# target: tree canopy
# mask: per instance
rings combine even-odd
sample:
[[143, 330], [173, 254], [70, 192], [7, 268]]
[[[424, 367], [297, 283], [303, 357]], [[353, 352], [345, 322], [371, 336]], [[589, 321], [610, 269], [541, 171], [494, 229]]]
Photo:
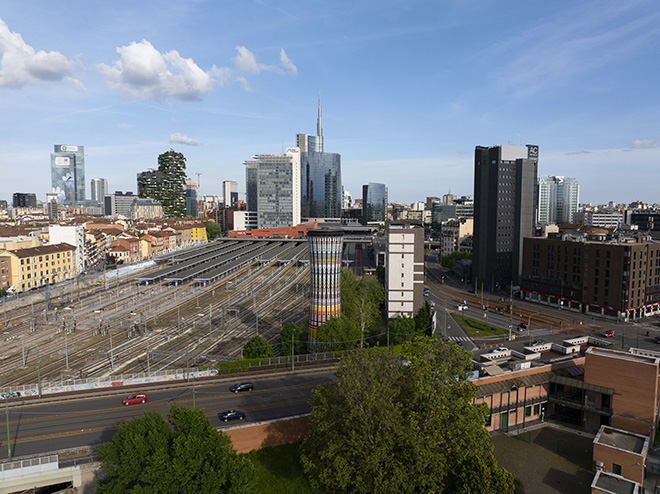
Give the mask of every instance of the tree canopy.
[[97, 494], [151, 493], [179, 493], [183, 494], [212, 493], [239, 493], [252, 492], [253, 467], [247, 458], [236, 454], [227, 435], [214, 429], [202, 410], [178, 407], [173, 405], [167, 416], [167, 421], [156, 411], [145, 412], [144, 416], [122, 424], [112, 440], [97, 449], [104, 475], [98, 482]]
[[471, 370], [470, 357], [457, 345], [432, 338], [419, 338], [412, 342], [405, 343], [399, 356], [379, 348], [357, 351], [343, 359], [339, 367], [337, 381], [320, 387], [313, 394], [309, 432], [301, 444], [301, 462], [312, 483], [330, 493], [417, 492], [456, 493], [513, 493], [513, 476], [498, 467], [492, 453], [492, 444], [485, 428], [486, 405], [472, 403], [477, 387], [468, 380]]
[[214, 221], [209, 220], [202, 223], [206, 228], [207, 237], [208, 241], [211, 241], [218, 237], [222, 237], [223, 233], [221, 226]]
[[277, 341], [281, 356], [288, 356], [292, 354], [292, 340], [293, 342], [293, 353], [296, 355], [306, 353], [307, 337], [306, 332], [304, 331], [294, 323], [287, 323], [283, 326]]
[[273, 357], [274, 353], [272, 347], [267, 343], [265, 339], [260, 336], [255, 336], [246, 343], [243, 348], [243, 358], [264, 358]]

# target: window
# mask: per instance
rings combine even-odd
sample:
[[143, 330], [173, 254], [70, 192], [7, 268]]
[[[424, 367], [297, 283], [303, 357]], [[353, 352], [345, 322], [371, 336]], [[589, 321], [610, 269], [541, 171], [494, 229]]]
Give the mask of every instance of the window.
[[540, 410], [540, 406], [539, 404], [535, 404], [533, 410], [534, 415], [538, 415]]
[[617, 464], [613, 463], [612, 466], [612, 473], [617, 475], [621, 475], [621, 466]]
[[525, 407], [525, 416], [530, 418], [532, 410], [532, 406], [530, 405]]

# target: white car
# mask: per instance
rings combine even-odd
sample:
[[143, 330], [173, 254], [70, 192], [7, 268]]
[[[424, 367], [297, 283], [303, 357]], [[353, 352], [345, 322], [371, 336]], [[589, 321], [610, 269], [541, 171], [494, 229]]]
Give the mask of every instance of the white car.
[[468, 310], [468, 305], [464, 304], [459, 304], [457, 307], [457, 308], [459, 311]]
[[506, 347], [497, 347], [491, 352], [494, 353], [500, 353], [509, 351], [510, 350]]

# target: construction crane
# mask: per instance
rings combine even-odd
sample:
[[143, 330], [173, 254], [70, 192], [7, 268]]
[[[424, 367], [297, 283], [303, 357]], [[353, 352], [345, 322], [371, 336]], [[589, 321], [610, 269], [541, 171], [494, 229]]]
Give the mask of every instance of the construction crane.
[[195, 173], [193, 174], [197, 175], [198, 186], [198, 190], [200, 189], [201, 185], [200, 180], [200, 176], [204, 173]]

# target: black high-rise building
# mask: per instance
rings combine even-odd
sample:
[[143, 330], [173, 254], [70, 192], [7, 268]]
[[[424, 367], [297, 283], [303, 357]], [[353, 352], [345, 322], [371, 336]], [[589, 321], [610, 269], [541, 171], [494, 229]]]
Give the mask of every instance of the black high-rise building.
[[537, 185], [538, 146], [523, 146], [503, 145], [489, 148], [479, 146], [475, 148], [473, 267], [472, 275], [477, 289], [482, 286], [488, 290], [507, 290], [511, 283], [518, 286], [522, 264], [522, 238], [534, 236], [534, 232], [538, 194]]
[[12, 199], [12, 203], [13, 207], [36, 207], [37, 203], [36, 194], [32, 193], [14, 193]]

